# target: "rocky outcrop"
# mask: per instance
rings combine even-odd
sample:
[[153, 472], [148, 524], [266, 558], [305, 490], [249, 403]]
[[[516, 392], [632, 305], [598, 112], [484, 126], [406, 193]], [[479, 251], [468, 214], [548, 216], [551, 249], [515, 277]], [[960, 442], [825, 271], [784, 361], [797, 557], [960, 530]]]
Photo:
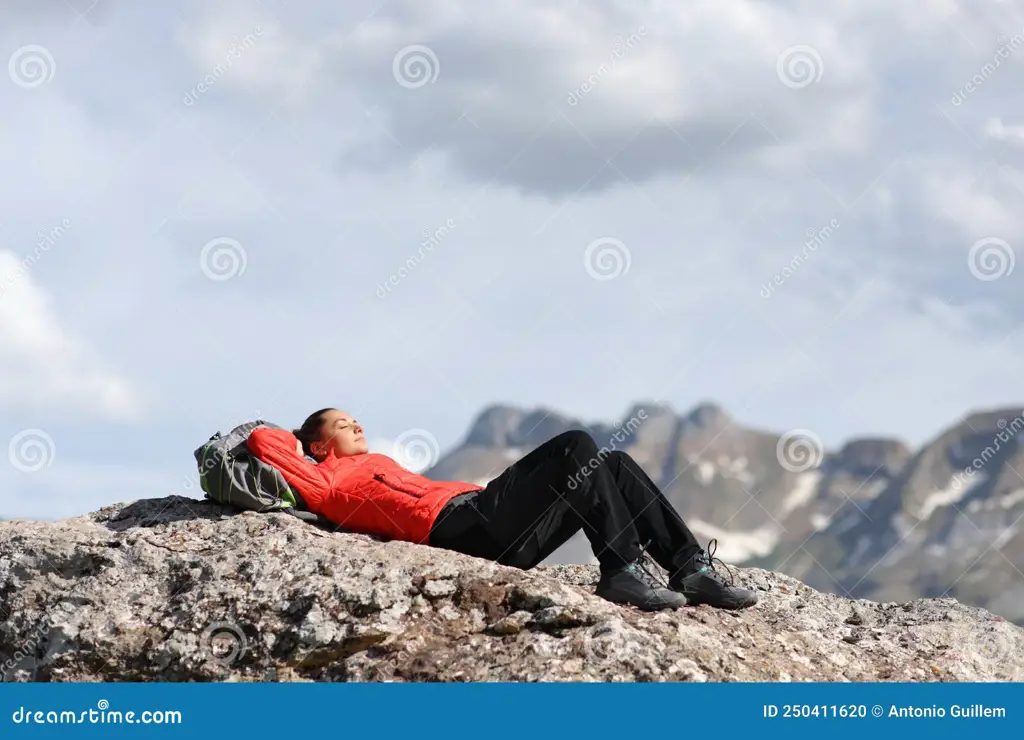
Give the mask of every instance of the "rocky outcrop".
[[592, 594], [597, 574], [592, 566], [545, 566], [526, 572], [443, 550], [320, 529], [285, 514], [234, 514], [212, 503], [174, 497], [108, 507], [90, 515], [58, 522], [7, 522], [0, 527], [0, 670], [8, 681], [227, 681], [377, 680], [414, 681], [878, 681], [977, 681], [1024, 679], [1024, 630], [984, 611], [946, 599], [880, 604], [816, 592], [794, 579], [758, 569], [738, 570], [737, 579], [761, 593], [758, 607], [735, 614], [698, 606], [651, 615], [605, 602]]

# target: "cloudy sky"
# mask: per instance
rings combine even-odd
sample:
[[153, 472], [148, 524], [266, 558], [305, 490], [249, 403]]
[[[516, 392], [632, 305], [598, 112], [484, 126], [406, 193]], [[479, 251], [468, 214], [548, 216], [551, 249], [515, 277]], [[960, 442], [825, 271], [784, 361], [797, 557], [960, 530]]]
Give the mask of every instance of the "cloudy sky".
[[589, 420], [614, 420], [638, 399], [666, 400], [681, 410], [713, 398], [744, 423], [775, 429], [810, 428], [831, 447], [854, 435], [887, 434], [920, 444], [972, 408], [1020, 404], [1024, 349], [1024, 265], [1014, 269], [1024, 230], [1024, 12], [1018, 2], [935, 0], [738, 0], [579, 2], [564, 0], [395, 0], [130, 3], [126, 0], [5, 0], [0, 12], [0, 199], [0, 442], [0, 515], [42, 517], [84, 512], [115, 501], [194, 491], [192, 450], [215, 431], [258, 416], [292, 427], [319, 406], [338, 405], [362, 420], [378, 451], [410, 430], [426, 430], [444, 451], [458, 442], [479, 409], [492, 402], [548, 407]]

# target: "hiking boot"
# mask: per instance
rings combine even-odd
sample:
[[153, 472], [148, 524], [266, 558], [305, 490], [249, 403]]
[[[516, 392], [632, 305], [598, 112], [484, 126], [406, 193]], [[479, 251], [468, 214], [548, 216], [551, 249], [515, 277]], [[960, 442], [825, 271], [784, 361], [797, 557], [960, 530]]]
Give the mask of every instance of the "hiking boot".
[[634, 606], [645, 611], [653, 611], [686, 606], [687, 600], [684, 595], [668, 588], [658, 582], [642, 562], [639, 560], [614, 570], [603, 572], [596, 589], [596, 595], [614, 603]]
[[[680, 571], [672, 575], [669, 580], [669, 587], [685, 596], [689, 604], [694, 605], [706, 604], [715, 608], [730, 609], [742, 609], [755, 605], [758, 601], [758, 595], [752, 590], [735, 585], [732, 573], [722, 561], [713, 557], [718, 542], [713, 539], [709, 542], [708, 550], [699, 550]], [[716, 569], [716, 561], [728, 572], [728, 583]]]

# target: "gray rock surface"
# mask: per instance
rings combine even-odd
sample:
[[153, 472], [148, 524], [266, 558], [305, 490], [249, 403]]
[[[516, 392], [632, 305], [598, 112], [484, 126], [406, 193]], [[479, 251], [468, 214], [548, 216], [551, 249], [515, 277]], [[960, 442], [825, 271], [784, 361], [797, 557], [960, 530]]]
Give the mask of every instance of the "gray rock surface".
[[813, 590], [791, 578], [755, 568], [737, 571], [737, 579], [761, 592], [759, 606], [736, 614], [699, 607], [650, 615], [604, 602], [592, 593], [597, 574], [593, 566], [545, 566], [528, 572], [433, 548], [320, 529], [287, 515], [233, 514], [216, 505], [173, 496], [108, 507], [90, 515], [58, 522], [14, 521], [0, 524], [0, 669], [6, 681], [301, 681], [306, 680], [375, 681], [983, 681], [1024, 679], [1024, 630], [1000, 618], [949, 599], [920, 599], [904, 604], [853, 601]]

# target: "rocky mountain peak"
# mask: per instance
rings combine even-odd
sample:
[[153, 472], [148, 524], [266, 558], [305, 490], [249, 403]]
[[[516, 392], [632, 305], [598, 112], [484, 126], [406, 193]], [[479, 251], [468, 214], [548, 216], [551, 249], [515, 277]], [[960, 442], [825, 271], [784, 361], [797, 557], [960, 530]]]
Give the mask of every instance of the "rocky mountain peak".
[[731, 416], [722, 406], [710, 401], [704, 401], [693, 407], [682, 419], [684, 427], [691, 428], [702, 431], [711, 430], [720, 430], [731, 424], [733, 420]]
[[510, 444], [509, 439], [513, 436], [520, 425], [525, 415], [524, 411], [513, 406], [502, 404], [493, 404], [482, 410], [471, 424], [464, 444], [480, 447], [501, 447]]
[[642, 418], [641, 415], [648, 418], [676, 417], [676, 412], [672, 406], [665, 402], [650, 400], [642, 400], [634, 403], [628, 410], [622, 419], [626, 420], [636, 418]]
[[887, 478], [895, 477], [913, 455], [911, 448], [900, 440], [892, 438], [859, 438], [847, 442], [836, 454], [833, 461], [835, 467], [849, 473], [865, 476], [879, 476]]

